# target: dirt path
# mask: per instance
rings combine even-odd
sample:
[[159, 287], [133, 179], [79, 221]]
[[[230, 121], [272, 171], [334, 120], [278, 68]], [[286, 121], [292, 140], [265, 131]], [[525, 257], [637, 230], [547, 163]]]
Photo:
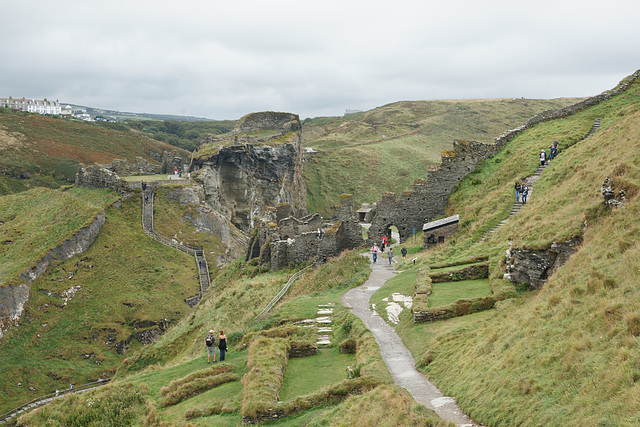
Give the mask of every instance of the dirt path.
[[348, 291], [342, 298], [344, 306], [350, 308], [353, 313], [358, 316], [373, 333], [380, 348], [381, 354], [396, 384], [406, 389], [416, 401], [428, 408], [434, 410], [443, 420], [453, 422], [460, 426], [479, 426], [473, 420], [463, 413], [452, 397], [445, 397], [425, 376], [415, 369], [415, 362], [411, 354], [393, 328], [388, 325], [382, 318], [370, 310], [369, 299], [374, 292], [384, 285], [386, 281], [394, 275], [394, 266], [389, 266], [386, 254], [380, 254], [377, 263], [372, 264], [372, 272], [368, 280], [361, 286]]

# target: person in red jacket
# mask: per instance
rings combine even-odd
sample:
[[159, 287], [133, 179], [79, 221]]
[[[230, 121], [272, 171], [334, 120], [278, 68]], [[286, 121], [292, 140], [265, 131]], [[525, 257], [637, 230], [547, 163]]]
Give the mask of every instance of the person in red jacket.
[[383, 253], [388, 242], [388, 239], [386, 235], [383, 235], [381, 239], [381, 250]]

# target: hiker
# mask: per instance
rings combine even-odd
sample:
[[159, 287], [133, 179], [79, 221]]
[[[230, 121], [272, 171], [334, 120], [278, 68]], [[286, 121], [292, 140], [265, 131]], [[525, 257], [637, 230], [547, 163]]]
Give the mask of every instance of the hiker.
[[555, 147], [556, 152], [557, 152], [558, 146], [559, 142], [558, 144], [557, 138], [555, 138], [553, 144], [554, 149]]
[[220, 361], [224, 361], [227, 348], [226, 335], [225, 335], [223, 330], [220, 330], [220, 332], [218, 346], [220, 350]]
[[541, 163], [541, 167], [545, 165], [545, 162], [547, 158], [545, 150], [543, 150], [545, 149], [541, 150], [539, 157]]
[[529, 187], [525, 184], [523, 184], [522, 191], [522, 204], [526, 204], [529, 191]]
[[383, 253], [388, 242], [388, 239], [386, 235], [383, 235], [381, 239], [381, 250]]
[[70, 384], [70, 388], [69, 389], [70, 393], [73, 393], [74, 386], [72, 385], [74, 384]]
[[376, 263], [377, 257], [379, 250], [377, 243], [374, 243], [371, 249], [372, 255], [373, 263]]
[[201, 260], [199, 260], [199, 269], [202, 269], [203, 267], [203, 261]]
[[406, 259], [407, 251], [406, 247], [402, 247], [401, 252], [403, 261], [404, 260]]
[[145, 190], [146, 192], [146, 189], [147, 185], [145, 181], [142, 181], [141, 185], [143, 193]]
[[206, 346], [207, 350], [207, 360], [208, 365], [210, 363], [211, 355], [213, 355], [213, 362], [216, 363], [216, 356], [215, 335], [214, 337], [215, 332], [213, 329], [209, 330], [209, 334], [206, 336], [205, 341]]
[[522, 187], [518, 180], [517, 182], [516, 180], [515, 187], [516, 202], [520, 202], [520, 195]]
[[550, 160], [553, 160], [557, 155], [557, 147], [553, 145], [551, 145], [549, 146], [550, 152]]
[[321, 240], [322, 236], [322, 229], [320, 228], [318, 228], [317, 231], [318, 240]]
[[393, 250], [390, 246], [388, 252], [389, 265], [392, 265], [393, 259], [394, 253], [393, 255]]

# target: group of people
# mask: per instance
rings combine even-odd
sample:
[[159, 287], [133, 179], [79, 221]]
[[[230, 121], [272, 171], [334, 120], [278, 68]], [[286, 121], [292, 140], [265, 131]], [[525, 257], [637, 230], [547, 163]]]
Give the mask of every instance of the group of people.
[[[377, 259], [379, 253], [384, 253], [385, 249], [389, 242], [387, 236], [383, 235], [381, 239], [381, 243], [379, 247], [375, 242], [370, 250], [372, 254], [372, 259], [373, 263], [376, 263]], [[389, 261], [389, 265], [392, 265], [394, 255], [393, 248], [389, 246], [387, 254]], [[405, 247], [402, 247], [401, 252], [403, 261], [405, 258], [406, 260], [407, 250]]]
[[547, 154], [545, 150], [541, 150], [539, 157], [541, 164], [543, 167], [548, 160], [552, 160], [557, 156], [558, 150], [558, 144], [557, 137], [552, 144], [548, 147], [549, 149], [549, 153], [548, 157]]
[[227, 349], [227, 338], [223, 330], [220, 330], [217, 339], [216, 338], [214, 330], [209, 330], [209, 332], [205, 338], [205, 342], [207, 353], [207, 364], [211, 364], [211, 356], [213, 356], [213, 363], [216, 363], [217, 347], [220, 351], [220, 361], [224, 361]]
[[524, 183], [521, 184], [519, 181], [516, 181], [515, 185], [516, 201], [519, 203], [526, 204], [528, 195], [529, 193], [529, 187]]

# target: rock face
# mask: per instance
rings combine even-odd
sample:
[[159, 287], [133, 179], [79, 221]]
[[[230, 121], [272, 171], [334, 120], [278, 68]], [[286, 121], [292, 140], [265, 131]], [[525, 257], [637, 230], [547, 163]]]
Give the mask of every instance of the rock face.
[[578, 246], [581, 242], [581, 238], [576, 238], [566, 242], [554, 242], [548, 249], [540, 250], [510, 248], [507, 252], [506, 257], [506, 268], [507, 272], [504, 277], [512, 282], [521, 284], [528, 283], [531, 289], [541, 289], [550, 276], [562, 265], [567, 261], [572, 254], [576, 252]]
[[102, 226], [106, 220], [106, 216], [104, 212], [99, 214], [90, 225], [81, 229], [69, 239], [57, 246], [49, 252], [33, 266], [18, 276], [23, 281], [17, 285], [12, 285], [5, 287], [0, 287], [0, 339], [2, 336], [2, 331], [9, 325], [17, 323], [22, 313], [25, 304], [28, 299], [32, 282], [44, 272], [52, 261], [68, 259], [77, 254], [86, 251], [96, 239]]
[[[297, 115], [286, 113], [265, 112], [251, 114], [241, 118], [233, 132], [218, 138], [211, 138], [211, 143], [201, 147], [200, 153], [209, 153], [211, 145], [215, 154], [194, 159], [192, 170], [199, 169], [194, 178], [203, 185], [206, 204], [230, 220], [232, 224], [241, 230], [247, 232], [255, 225], [257, 219], [266, 217], [268, 207], [283, 203], [291, 205], [296, 215], [306, 212], [306, 194], [302, 176], [302, 137], [301, 124]], [[258, 136], [265, 133], [269, 136]]]
[[[220, 250], [224, 249], [224, 253], [217, 254], [219, 262], [225, 264], [244, 254], [247, 246], [248, 238], [228, 221], [224, 216], [210, 208], [202, 204], [202, 200], [204, 193], [203, 187], [196, 184], [190, 187], [180, 187], [174, 188], [167, 194], [166, 198], [184, 205], [192, 206], [193, 210], [185, 215], [185, 218], [193, 224], [198, 232], [205, 232], [217, 234], [220, 238], [225, 248], [219, 248]], [[189, 301], [186, 302], [191, 305]]]

